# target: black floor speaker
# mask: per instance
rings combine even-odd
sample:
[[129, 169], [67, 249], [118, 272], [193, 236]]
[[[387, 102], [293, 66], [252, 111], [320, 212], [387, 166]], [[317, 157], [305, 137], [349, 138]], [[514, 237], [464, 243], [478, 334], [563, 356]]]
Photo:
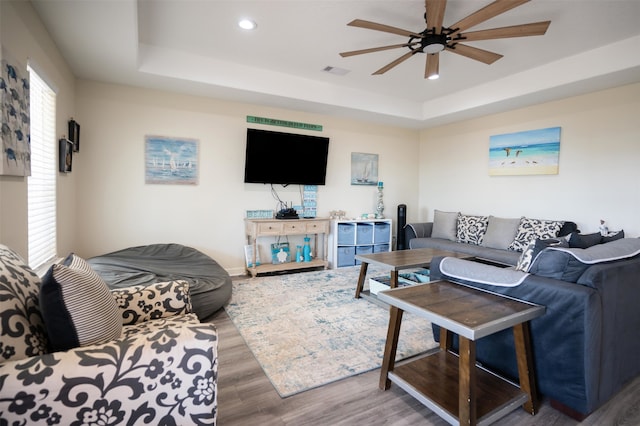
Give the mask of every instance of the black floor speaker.
[[403, 250], [407, 249], [406, 245], [404, 228], [406, 224], [406, 220], [407, 206], [404, 204], [399, 204], [397, 210], [397, 250]]

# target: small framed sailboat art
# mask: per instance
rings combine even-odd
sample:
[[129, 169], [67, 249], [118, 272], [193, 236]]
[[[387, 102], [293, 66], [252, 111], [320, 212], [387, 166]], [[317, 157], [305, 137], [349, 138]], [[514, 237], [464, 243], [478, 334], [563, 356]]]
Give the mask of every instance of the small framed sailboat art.
[[374, 186], [378, 184], [378, 154], [359, 153], [353, 152], [351, 154], [351, 185], [367, 185]]
[[156, 136], [145, 136], [145, 183], [150, 184], [169, 184], [196, 185], [198, 182], [198, 140], [194, 139]]

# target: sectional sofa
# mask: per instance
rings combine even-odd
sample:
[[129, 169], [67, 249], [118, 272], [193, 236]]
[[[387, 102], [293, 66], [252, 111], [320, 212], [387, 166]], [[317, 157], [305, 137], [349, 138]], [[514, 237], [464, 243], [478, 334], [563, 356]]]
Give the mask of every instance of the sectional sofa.
[[551, 238], [559, 236], [565, 236], [577, 231], [577, 225], [570, 221], [538, 219], [532, 219], [523, 217], [511, 218], [505, 218], [488, 215], [471, 215], [458, 212], [447, 212], [435, 210], [433, 222], [411, 223], [406, 225], [404, 229], [406, 246], [412, 249], [419, 248], [434, 248], [465, 253], [482, 258], [509, 265], [516, 265], [522, 252], [532, 237]]
[[[636, 309], [640, 296], [640, 238], [625, 238], [622, 231], [610, 236], [577, 233], [573, 224], [521, 219], [511, 238], [524, 240], [504, 247], [508, 236], [503, 225], [503, 248], [491, 247], [493, 238], [487, 228], [482, 238], [471, 244], [469, 235], [457, 234], [455, 241], [451, 239], [452, 227], [443, 238], [442, 222], [416, 226], [417, 236], [410, 241], [410, 247], [436, 247], [465, 252], [494, 260], [500, 264], [490, 264], [447, 257], [435, 258], [431, 264], [431, 279], [444, 279], [546, 306], [545, 314], [530, 323], [535, 375], [539, 392], [556, 408], [577, 419], [583, 419], [611, 398], [640, 373], [640, 310]], [[477, 341], [476, 352], [478, 362], [510, 379], [518, 378], [512, 332], [505, 330]], [[572, 233], [561, 238], [562, 229], [574, 229]], [[446, 218], [447, 214], [438, 213], [434, 222]], [[439, 328], [434, 325], [434, 338], [439, 339]], [[522, 238], [527, 231], [529, 240]], [[453, 344], [457, 349], [457, 337]]]

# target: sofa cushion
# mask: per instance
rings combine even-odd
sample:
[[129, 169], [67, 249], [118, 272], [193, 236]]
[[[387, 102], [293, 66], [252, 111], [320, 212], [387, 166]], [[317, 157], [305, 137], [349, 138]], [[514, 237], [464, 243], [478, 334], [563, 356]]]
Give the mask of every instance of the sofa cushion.
[[459, 214], [457, 221], [457, 229], [456, 234], [457, 242], [463, 243], [480, 245], [486, 231], [488, 222], [488, 216], [476, 216]]
[[515, 238], [518, 228], [520, 224], [521, 218], [504, 218], [492, 216], [489, 216], [488, 220], [487, 229], [481, 243], [482, 246], [491, 248], [507, 250], [509, 246]]
[[621, 239], [625, 237], [624, 230], [622, 230], [615, 233], [606, 235], [601, 237], [601, 243], [606, 243]]
[[83, 259], [71, 253], [62, 263], [53, 265], [44, 277], [40, 294], [40, 306], [51, 346], [56, 351], [65, 350], [80, 346], [84, 346], [92, 344], [105, 343], [120, 336], [122, 331], [122, 319], [115, 300], [103, 279], [91, 269], [90, 265]]
[[569, 247], [569, 244], [565, 238], [559, 238], [557, 239], [537, 239], [531, 242], [522, 253], [516, 266], [516, 270], [520, 270], [526, 272], [528, 272], [531, 265], [541, 251], [548, 247]]
[[596, 245], [585, 249], [577, 248], [569, 248], [551, 247], [540, 252], [529, 269], [530, 273], [541, 276], [571, 282], [577, 282], [580, 277], [591, 265], [599, 263], [608, 262], [624, 259], [636, 256], [640, 254], [640, 239], [636, 238], [624, 238], [609, 243]]
[[439, 265], [440, 272], [454, 280], [472, 281], [478, 283], [504, 287], [512, 287], [520, 285], [529, 274], [522, 271], [518, 271], [511, 268], [502, 268], [473, 261], [449, 257], [444, 257]]
[[440, 238], [455, 241], [457, 232], [457, 223], [459, 212], [446, 212], [435, 209], [432, 233], [431, 238]]
[[601, 233], [582, 234], [575, 232], [570, 235], [569, 242], [569, 247], [574, 248], [582, 248], [584, 249], [601, 243], [602, 237]]
[[512, 250], [521, 252], [526, 248], [529, 243], [537, 238], [542, 239], [548, 239], [557, 237], [560, 230], [563, 225], [564, 221], [544, 220], [527, 218], [523, 217], [520, 222], [516, 236], [512, 243], [509, 245], [509, 249]]
[[6, 361], [23, 359], [46, 353], [47, 343], [46, 335], [38, 303], [38, 298], [40, 279], [26, 264], [24, 260], [15, 252], [4, 245], [0, 245], [0, 364]]

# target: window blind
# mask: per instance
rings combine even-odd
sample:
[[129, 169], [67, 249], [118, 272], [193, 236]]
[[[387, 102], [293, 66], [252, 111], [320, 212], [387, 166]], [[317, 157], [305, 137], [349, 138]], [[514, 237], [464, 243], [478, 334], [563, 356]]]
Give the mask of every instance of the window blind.
[[55, 132], [56, 128], [56, 94], [33, 69], [29, 66], [30, 88], [30, 122], [31, 144], [31, 175], [28, 179], [28, 263], [31, 268], [35, 269], [54, 259], [57, 255], [56, 238], [56, 142]]

